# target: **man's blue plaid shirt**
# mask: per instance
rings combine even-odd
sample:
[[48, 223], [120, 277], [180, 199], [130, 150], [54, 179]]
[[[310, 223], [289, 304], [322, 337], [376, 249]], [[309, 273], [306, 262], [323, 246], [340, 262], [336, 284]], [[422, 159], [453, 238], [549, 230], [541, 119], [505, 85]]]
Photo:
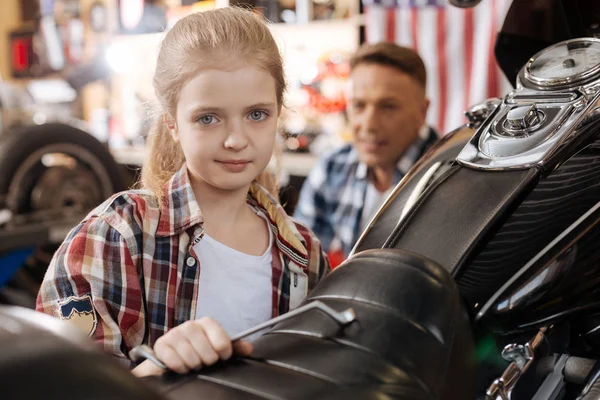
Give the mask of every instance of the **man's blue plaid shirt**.
[[[360, 234], [360, 222], [362, 215], [368, 183], [368, 173], [366, 165], [359, 161], [357, 152], [352, 145], [348, 144], [323, 157], [311, 172], [304, 183], [295, 212], [294, 217], [313, 231], [326, 252], [341, 250], [345, 258], [350, 253]], [[417, 139], [405, 152], [398, 162], [393, 184], [396, 185], [414, 164], [439, 137], [432, 128], [424, 128]]]

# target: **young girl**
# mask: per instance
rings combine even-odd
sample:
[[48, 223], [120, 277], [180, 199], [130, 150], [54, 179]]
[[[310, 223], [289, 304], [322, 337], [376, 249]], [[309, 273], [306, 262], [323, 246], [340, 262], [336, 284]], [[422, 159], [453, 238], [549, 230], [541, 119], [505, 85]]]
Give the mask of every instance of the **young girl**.
[[[265, 170], [272, 156], [285, 85], [281, 56], [267, 26], [254, 13], [234, 8], [224, 8], [191, 15], [182, 19], [166, 34], [159, 53], [153, 84], [163, 114], [156, 122], [148, 159], [142, 170], [143, 190], [132, 190], [115, 195], [88, 215], [68, 236], [55, 255], [41, 287], [37, 303], [38, 310], [74, 323], [101, 343], [105, 350], [124, 360], [132, 348], [143, 343], [153, 346], [158, 358], [171, 369], [181, 373], [231, 357], [232, 351], [247, 355], [252, 350], [248, 342], [231, 343], [230, 336], [296, 307], [330, 268], [319, 243], [308, 229], [293, 222], [276, 201], [276, 187], [271, 194], [260, 182], [273, 182]], [[158, 372], [148, 360], [133, 369], [134, 374], [142, 376]]]

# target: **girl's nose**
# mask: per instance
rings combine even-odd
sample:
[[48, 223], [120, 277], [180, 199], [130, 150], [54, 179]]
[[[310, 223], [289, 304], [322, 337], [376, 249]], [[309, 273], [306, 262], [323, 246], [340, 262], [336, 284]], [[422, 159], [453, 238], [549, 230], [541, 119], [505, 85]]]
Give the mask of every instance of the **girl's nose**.
[[231, 131], [225, 140], [224, 145], [225, 148], [234, 150], [238, 151], [246, 147], [248, 143], [245, 135], [241, 131], [241, 129], [236, 129]]

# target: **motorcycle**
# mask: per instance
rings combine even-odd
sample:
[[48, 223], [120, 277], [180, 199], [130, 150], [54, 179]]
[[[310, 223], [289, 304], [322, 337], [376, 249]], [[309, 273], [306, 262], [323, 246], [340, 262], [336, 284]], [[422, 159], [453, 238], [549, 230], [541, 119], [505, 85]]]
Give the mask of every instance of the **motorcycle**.
[[[436, 399], [537, 400], [600, 399], [600, 250], [600, 38], [600, 3], [592, 0], [514, 0], [496, 44], [497, 60], [516, 88], [501, 99], [491, 99], [466, 111], [469, 123], [445, 136], [417, 163], [394, 190], [363, 233], [348, 260], [326, 277], [297, 309], [267, 324], [274, 325], [255, 342], [252, 357], [239, 357], [184, 376], [172, 374], [136, 380], [77, 333], [49, 317], [18, 308], [0, 307], [0, 380], [3, 393], [14, 394], [14, 398], [175, 399]], [[149, 358], [159, 364], [149, 348], [139, 348], [132, 356]], [[456, 6], [470, 6], [479, 1], [453, 0]]]

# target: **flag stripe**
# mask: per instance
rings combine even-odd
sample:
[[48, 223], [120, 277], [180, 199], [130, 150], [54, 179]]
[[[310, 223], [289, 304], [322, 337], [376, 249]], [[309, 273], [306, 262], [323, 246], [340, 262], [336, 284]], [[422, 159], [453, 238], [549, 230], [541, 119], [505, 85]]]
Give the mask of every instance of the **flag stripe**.
[[464, 108], [467, 109], [470, 104], [470, 96], [472, 83], [474, 50], [473, 49], [473, 45], [474, 17], [472, 9], [467, 9], [465, 13], [465, 25], [464, 36], [465, 60], [465, 84]]
[[419, 49], [419, 38], [417, 26], [418, 26], [418, 21], [419, 9], [415, 8], [411, 8], [411, 32], [413, 44], [413, 47], [418, 53]]
[[[427, 70], [427, 95], [429, 99], [436, 99], [430, 103], [427, 120], [435, 127], [439, 130], [438, 124], [438, 120], [440, 113], [441, 99], [440, 94], [441, 90], [440, 81], [440, 63], [438, 59], [437, 28], [437, 15], [438, 11], [437, 7], [422, 7], [418, 14], [417, 26], [419, 46], [419, 53], [423, 59]], [[436, 26], [436, 30], [431, 28]]]
[[438, 122], [437, 126], [440, 131], [445, 132], [445, 123], [447, 99], [447, 86], [446, 41], [446, 14], [445, 10], [438, 9], [437, 12], [437, 51], [439, 79], [439, 105], [440, 103], [438, 118]]
[[472, 84], [470, 88], [469, 99], [469, 106], [471, 106], [485, 100], [487, 88], [489, 47], [491, 46], [489, 32], [492, 20], [491, 16], [490, 1], [484, 1], [473, 9], [474, 15], [473, 54], [473, 65], [471, 79]]
[[395, 9], [391, 8], [387, 8], [389, 9], [386, 9], [386, 22], [387, 26], [386, 33], [386, 40], [389, 41], [394, 41], [396, 36], [395, 31]]
[[445, 130], [439, 130], [443, 133], [454, 129], [464, 123], [465, 119], [463, 112], [465, 101], [465, 46], [463, 45], [465, 12], [461, 9], [454, 7], [449, 7], [446, 12], [447, 24], [447, 38], [446, 45], [447, 51], [446, 58], [448, 69], [448, 94], [446, 98], [447, 102], [445, 120]]
[[496, 61], [494, 55], [494, 46], [496, 38], [497, 31], [496, 22], [496, 14], [497, 0], [490, 0], [491, 10], [491, 28], [488, 34], [490, 35], [488, 50], [488, 69], [487, 90], [486, 97], [498, 97], [499, 93], [498, 85], [497, 66]]
[[405, 8], [398, 8], [396, 11], [396, 43], [405, 46], [413, 48], [412, 30], [411, 25], [411, 13], [409, 9]]
[[[512, 3], [512, 0], [502, 0], [498, 9], [499, 10], [496, 15], [497, 31], [500, 31], [504, 22], [505, 17]], [[499, 95], [501, 96], [507, 93], [513, 89], [513, 87], [499, 67], [497, 66], [498, 71], [499, 91]]]

